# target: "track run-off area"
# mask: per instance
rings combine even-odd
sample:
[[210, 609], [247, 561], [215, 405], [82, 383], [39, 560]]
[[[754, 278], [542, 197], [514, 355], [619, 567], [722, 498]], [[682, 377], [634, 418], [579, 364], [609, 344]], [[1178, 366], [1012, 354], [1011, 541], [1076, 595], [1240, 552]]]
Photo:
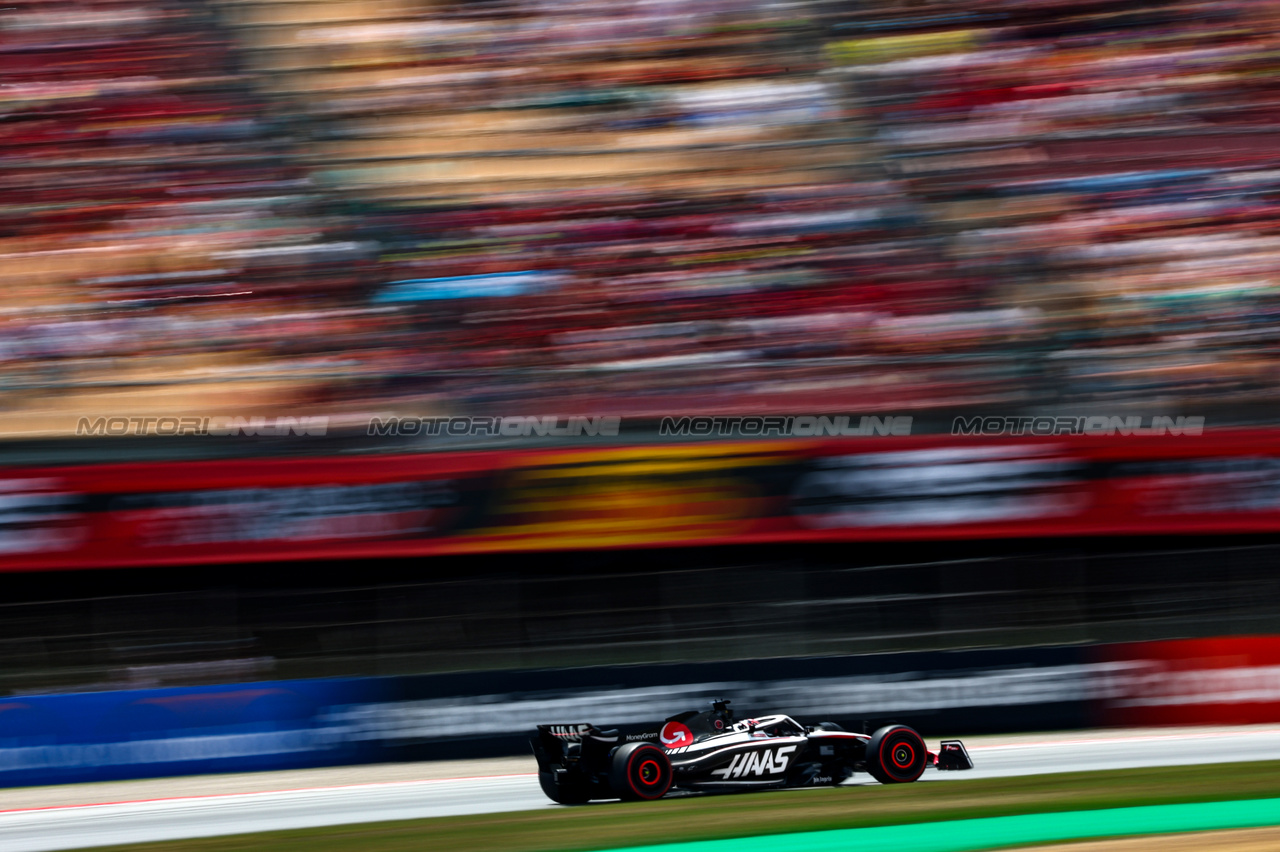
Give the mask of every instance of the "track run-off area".
[[[532, 757], [469, 762], [380, 765], [291, 772], [146, 780], [0, 791], [0, 848], [8, 852], [33, 852], [354, 824], [558, 808], [538, 789]], [[1280, 726], [1102, 731], [966, 739], [976, 769], [968, 772], [927, 772], [921, 783], [961, 784], [971, 780], [1119, 769], [1280, 760]], [[869, 777], [859, 774], [845, 786], [876, 785]]]

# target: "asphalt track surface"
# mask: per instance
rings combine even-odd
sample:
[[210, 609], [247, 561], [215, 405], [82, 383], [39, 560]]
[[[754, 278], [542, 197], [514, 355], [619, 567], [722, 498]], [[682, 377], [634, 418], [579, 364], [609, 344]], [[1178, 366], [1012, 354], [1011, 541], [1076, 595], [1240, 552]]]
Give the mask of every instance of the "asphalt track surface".
[[[544, 798], [532, 773], [486, 775], [483, 763], [475, 763], [470, 777], [349, 784], [295, 789], [270, 789], [264, 791], [0, 810], [0, 848], [8, 852], [30, 852], [370, 822], [501, 812], [557, 807]], [[1280, 759], [1280, 726], [1136, 732], [1095, 732], [975, 740], [968, 746], [976, 767], [970, 772], [926, 772], [925, 782], [960, 783], [970, 779], [1112, 769]], [[859, 774], [849, 784], [876, 783]], [[181, 791], [184, 779], [173, 779], [172, 790]]]

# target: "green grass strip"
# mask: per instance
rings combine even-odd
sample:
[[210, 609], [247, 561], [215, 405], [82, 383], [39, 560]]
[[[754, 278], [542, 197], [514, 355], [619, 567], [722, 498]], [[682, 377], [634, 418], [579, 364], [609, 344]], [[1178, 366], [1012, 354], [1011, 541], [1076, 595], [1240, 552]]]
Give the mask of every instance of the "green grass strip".
[[1154, 806], [989, 818], [790, 834], [636, 847], [613, 852], [882, 852], [966, 852], [1032, 844], [1113, 837], [1261, 827], [1280, 824], [1280, 799], [1254, 800]]

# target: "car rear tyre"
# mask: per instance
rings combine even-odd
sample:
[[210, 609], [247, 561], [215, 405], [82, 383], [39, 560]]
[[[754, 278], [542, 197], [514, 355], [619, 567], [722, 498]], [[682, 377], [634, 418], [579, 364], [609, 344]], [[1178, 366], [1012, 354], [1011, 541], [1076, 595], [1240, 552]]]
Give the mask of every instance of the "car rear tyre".
[[866, 768], [871, 775], [883, 784], [915, 782], [923, 773], [927, 762], [927, 752], [924, 741], [916, 731], [906, 726], [893, 725], [881, 728], [875, 732], [866, 747]]
[[583, 779], [574, 777], [566, 774], [549, 771], [539, 771], [538, 775], [540, 785], [544, 793], [552, 800], [560, 804], [570, 805], [587, 803], [590, 798], [590, 791], [588, 783]]
[[644, 800], [655, 800], [665, 795], [671, 787], [674, 775], [669, 759], [662, 749], [650, 743], [631, 743], [618, 748], [613, 755], [610, 770], [610, 785], [615, 794], [625, 801]]

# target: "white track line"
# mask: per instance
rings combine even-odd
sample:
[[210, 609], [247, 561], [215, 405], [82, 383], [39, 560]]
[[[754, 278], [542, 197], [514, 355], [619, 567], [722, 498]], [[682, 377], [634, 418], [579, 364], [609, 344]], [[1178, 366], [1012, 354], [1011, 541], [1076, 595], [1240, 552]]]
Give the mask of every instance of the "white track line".
[[537, 773], [513, 773], [511, 774], [466, 776], [451, 778], [359, 783], [338, 785], [328, 785], [267, 790], [134, 799], [125, 799], [114, 801], [28, 807], [24, 808], [0, 809], [0, 815], [123, 805], [138, 805], [165, 802], [192, 802], [245, 797], [347, 790], [358, 790], [430, 784], [454, 784], [465, 782], [515, 778], [535, 778]]

